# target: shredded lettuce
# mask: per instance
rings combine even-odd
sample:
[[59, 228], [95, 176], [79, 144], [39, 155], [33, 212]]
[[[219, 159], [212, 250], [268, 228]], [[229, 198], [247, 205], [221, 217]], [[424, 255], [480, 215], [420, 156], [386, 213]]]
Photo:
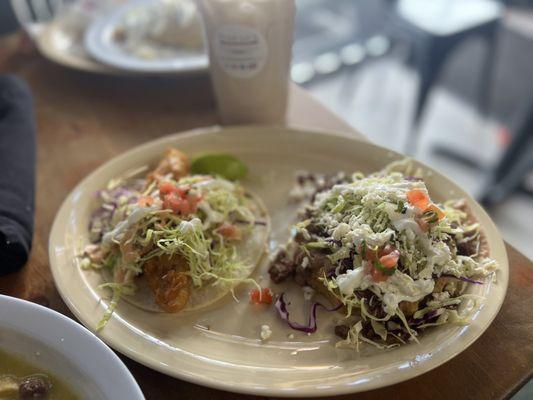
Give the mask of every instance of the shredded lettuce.
[[135, 287], [131, 284], [109, 283], [104, 283], [106, 284], [99, 285], [99, 289], [112, 289], [112, 296], [110, 300], [106, 310], [102, 318], [99, 322], [96, 328], [96, 332], [102, 330], [107, 324], [115, 310], [123, 294], [128, 295], [132, 295], [135, 291]]
[[[239, 184], [220, 178], [203, 175], [185, 176], [176, 182], [169, 177], [167, 181], [187, 196], [191, 195], [198, 200], [197, 206], [188, 213], [175, 212], [167, 207], [157, 185], [140, 179], [110, 181], [106, 189], [97, 193], [102, 205], [92, 214], [90, 226], [93, 242], [90, 255], [87, 250], [80, 264], [85, 269], [109, 269], [114, 280], [100, 287], [113, 291], [110, 303], [99, 326], [99, 330], [107, 323], [122, 296], [134, 293], [133, 278], [143, 273], [143, 264], [156, 257], [184, 259], [184, 271], [190, 278], [193, 286], [198, 288], [207, 285], [224, 285], [233, 286], [237, 283], [250, 280], [246, 278], [248, 267], [238, 255], [236, 239], [222, 236], [217, 230], [225, 223], [237, 226], [241, 235], [246, 235], [255, 224], [254, 204]], [[150, 205], [144, 205], [138, 201], [144, 197], [150, 197]]]
[[[387, 328], [388, 321], [398, 325], [413, 341], [417, 341], [418, 329], [446, 323], [465, 322], [468, 315], [459, 315], [454, 308], [462, 307], [468, 300], [482, 301], [478, 296], [460, 294], [468, 282], [490, 276], [498, 267], [496, 261], [473, 254], [467, 256], [459, 254], [457, 247], [479, 239], [481, 234], [480, 225], [476, 222], [472, 223], [466, 213], [455, 206], [455, 200], [442, 204], [433, 202], [442, 217], [433, 209], [429, 229], [421, 225], [421, 211], [409, 202], [408, 193], [417, 190], [429, 195], [421, 170], [414, 167], [410, 160], [401, 160], [390, 165], [382, 171], [367, 176], [357, 173], [352, 176], [352, 181], [335, 185], [329, 190], [318, 192], [313, 203], [308, 208], [308, 218], [296, 225], [296, 230], [307, 240], [303, 245], [306, 251], [329, 251], [328, 258], [335, 267], [335, 273], [320, 278], [326, 288], [347, 309], [346, 318], [358, 315], [362, 319], [352, 326], [344, 343], [357, 348], [362, 341], [377, 345], [363, 333], [368, 325], [382, 342], [387, 343], [387, 335], [391, 335], [398, 342], [404, 342], [401, 337]], [[400, 257], [397, 267], [389, 272], [385, 281], [374, 281], [368, 272], [364, 274], [353, 272], [366, 270], [365, 251], [376, 251], [388, 245], [399, 251]], [[416, 309], [414, 316], [416, 323], [406, 316], [400, 307], [400, 303], [416, 304], [431, 295], [438, 277], [452, 275], [466, 282], [449, 285], [443, 290], [450, 290], [451, 298], [435, 299]], [[326, 234], [306, 238], [308, 225], [317, 226]], [[384, 315], [376, 315], [370, 311], [376, 309], [376, 301]], [[360, 293], [372, 293], [373, 306], [369, 305], [369, 299]], [[380, 261], [373, 261], [373, 268]]]

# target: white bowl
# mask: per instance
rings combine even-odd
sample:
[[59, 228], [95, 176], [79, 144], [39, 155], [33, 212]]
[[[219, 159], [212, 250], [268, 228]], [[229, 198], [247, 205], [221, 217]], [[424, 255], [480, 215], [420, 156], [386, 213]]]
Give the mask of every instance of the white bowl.
[[82, 326], [69, 318], [45, 307], [26, 301], [6, 296], [0, 295], [0, 348], [12, 355], [20, 357], [39, 368], [54, 375], [67, 384], [83, 399], [101, 400], [116, 399], [143, 400], [144, 396], [132, 375], [116, 354], [98, 338]]

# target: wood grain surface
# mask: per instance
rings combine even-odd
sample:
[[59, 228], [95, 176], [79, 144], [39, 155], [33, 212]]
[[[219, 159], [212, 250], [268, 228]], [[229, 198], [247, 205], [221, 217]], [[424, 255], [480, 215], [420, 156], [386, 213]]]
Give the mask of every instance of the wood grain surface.
[[[49, 62], [36, 53], [28, 42], [18, 35], [0, 39], [0, 73], [13, 73], [26, 80], [33, 91], [36, 109], [38, 150], [36, 204], [36, 223], [32, 253], [27, 264], [20, 272], [0, 279], [0, 293], [10, 295], [40, 303], [72, 317], [56, 290], [50, 273], [47, 250], [49, 233], [55, 214], [64, 198], [81, 179], [99, 165], [129, 148], [168, 133], [216, 124], [217, 120], [209, 81], [204, 75], [170, 78], [123, 78], [94, 75], [68, 70]], [[501, 311], [489, 329], [467, 350], [442, 366], [419, 377], [390, 387], [350, 396], [336, 397], [346, 399], [496, 399], [508, 397], [531, 378], [533, 370], [533, 263], [513, 248], [507, 247], [511, 267], [509, 289]], [[168, 377], [122, 357], [139, 383], [147, 399], [259, 399], [259, 397], [239, 395], [203, 387]], [[289, 119], [289, 124], [307, 127], [338, 130], [355, 135], [348, 125], [328, 111], [300, 89], [293, 87]]]

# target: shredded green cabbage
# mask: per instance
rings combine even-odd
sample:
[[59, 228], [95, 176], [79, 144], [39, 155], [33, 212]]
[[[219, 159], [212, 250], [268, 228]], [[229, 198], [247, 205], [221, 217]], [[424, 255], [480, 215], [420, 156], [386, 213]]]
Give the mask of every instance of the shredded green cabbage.
[[[99, 330], [107, 323], [122, 296], [134, 294], [133, 278], [143, 273], [143, 264], [152, 258], [163, 257], [172, 258], [178, 256], [186, 261], [186, 273], [191, 279], [192, 285], [199, 288], [205, 285], [226, 285], [232, 288], [236, 283], [252, 281], [246, 278], [249, 267], [239, 255], [236, 247], [240, 237], [249, 233], [255, 223], [254, 204], [239, 184], [219, 178], [207, 176], [186, 176], [178, 181], [168, 180], [175, 188], [180, 188], [184, 201], [189, 201], [189, 196], [197, 200], [196, 207], [185, 214], [165, 207], [165, 199], [155, 183], [147, 184], [137, 179], [135, 185], [126, 180], [112, 180], [100, 195], [102, 203], [90, 225], [99, 236], [91, 251], [87, 251], [81, 262], [82, 269], [110, 270], [115, 280], [100, 286], [113, 292], [110, 303], [103, 318], [98, 327]], [[218, 230], [225, 224], [233, 226], [240, 236], [235, 238], [223, 236]], [[151, 199], [149, 204], [140, 205], [137, 200], [144, 196]]]
[[[352, 181], [335, 185], [329, 190], [318, 192], [312, 205], [307, 207], [307, 219], [297, 224], [294, 229], [307, 240], [301, 246], [307, 253], [316, 251], [325, 252], [336, 269], [333, 275], [323, 276], [321, 280], [331, 295], [340, 301], [346, 308], [346, 319], [357, 315], [362, 319], [351, 327], [347, 338], [341, 344], [357, 348], [362, 341], [381, 347], [389, 346], [388, 335], [398, 344], [405, 341], [396, 331], [402, 329], [412, 341], [418, 341], [418, 330], [428, 327], [448, 323], [462, 323], [468, 319], [468, 315], [459, 315], [456, 310], [469, 301], [474, 300], [479, 304], [481, 297], [461, 293], [467, 283], [459, 281], [448, 285], [443, 289], [451, 298], [430, 300], [439, 276], [482, 279], [494, 273], [498, 266], [496, 261], [476, 254], [461, 255], [457, 247], [476, 243], [480, 240], [481, 230], [479, 223], [470, 221], [466, 212], [458, 208], [455, 201], [433, 204], [441, 210], [444, 216], [441, 220], [436, 212], [431, 210], [432, 218], [427, 220], [428, 228], [423, 228], [419, 219], [422, 213], [409, 202], [407, 193], [416, 189], [429, 195], [421, 170], [417, 168], [408, 160], [401, 160], [390, 165], [382, 171], [368, 176], [358, 173], [352, 175]], [[396, 268], [383, 281], [374, 281], [369, 273], [365, 250], [376, 251], [390, 245], [399, 251], [399, 260]], [[417, 304], [425, 299], [426, 304], [417, 308], [415, 313], [407, 318], [400, 307], [400, 303]], [[374, 333], [383, 344], [364, 336], [365, 326], [371, 326]], [[310, 225], [319, 227], [320, 235], [310, 235], [307, 229]], [[370, 309], [376, 309], [376, 301], [384, 315], [375, 315]], [[372, 294], [373, 307], [369, 306], [368, 291]], [[387, 327], [389, 322], [393, 322], [394, 330]]]

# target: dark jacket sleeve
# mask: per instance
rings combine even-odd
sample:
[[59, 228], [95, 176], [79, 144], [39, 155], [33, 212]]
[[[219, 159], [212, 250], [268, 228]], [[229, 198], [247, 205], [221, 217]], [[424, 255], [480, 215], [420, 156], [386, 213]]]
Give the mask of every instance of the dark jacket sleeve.
[[27, 261], [31, 246], [34, 222], [35, 164], [35, 126], [31, 93], [26, 84], [18, 78], [11, 76], [0, 76], [0, 276], [15, 271], [23, 266]]

